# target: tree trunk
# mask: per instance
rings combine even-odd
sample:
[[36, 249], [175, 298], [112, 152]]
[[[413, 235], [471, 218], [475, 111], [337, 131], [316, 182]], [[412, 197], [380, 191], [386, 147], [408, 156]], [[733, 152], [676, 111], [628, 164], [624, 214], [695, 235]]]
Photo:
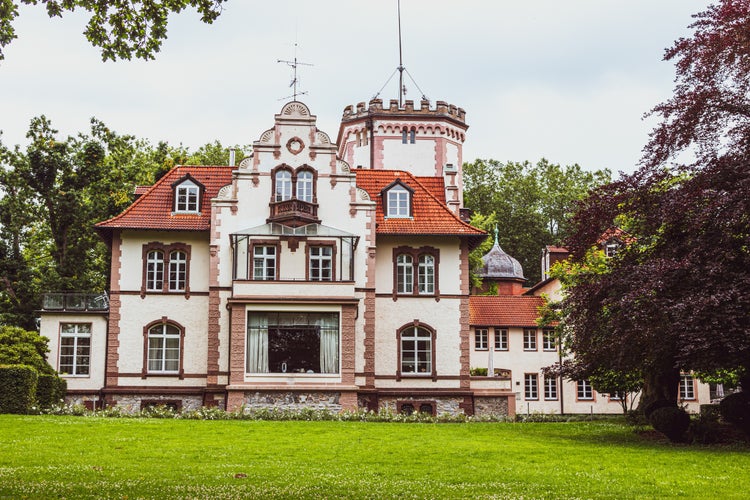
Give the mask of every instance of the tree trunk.
[[644, 373], [644, 382], [638, 409], [642, 411], [645, 406], [654, 401], [659, 400], [666, 400], [677, 404], [677, 400], [680, 378], [680, 370], [675, 368], [663, 368]]

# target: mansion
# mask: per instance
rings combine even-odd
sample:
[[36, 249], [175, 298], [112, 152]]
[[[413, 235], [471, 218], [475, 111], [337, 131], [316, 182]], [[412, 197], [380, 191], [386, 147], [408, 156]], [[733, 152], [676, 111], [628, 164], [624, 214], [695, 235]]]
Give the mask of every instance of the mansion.
[[[149, 405], [165, 404], [181, 410], [213, 405], [230, 410], [274, 407], [343, 410], [387, 408], [395, 412], [457, 413], [510, 415], [535, 411], [561, 413], [621, 413], [620, 403], [593, 390], [587, 381], [567, 381], [543, 375], [542, 369], [560, 359], [553, 332], [537, 326], [538, 309], [546, 296], [559, 296], [559, 283], [551, 279], [525, 289], [522, 267], [495, 243], [479, 273], [487, 284], [497, 284], [498, 295], [475, 295], [471, 289], [469, 254], [489, 235], [470, 225], [463, 205], [462, 148], [467, 129], [464, 110], [439, 100], [433, 109], [428, 101], [384, 104], [378, 99], [345, 108], [335, 142], [316, 126], [316, 117], [302, 101], [287, 102], [253, 144], [252, 154], [233, 166], [177, 166], [151, 186], [137, 188], [135, 201], [121, 214], [95, 226], [111, 250], [111, 287], [105, 295], [47, 293], [41, 312], [41, 333], [50, 339], [50, 364], [67, 380], [69, 401], [92, 407], [116, 405], [134, 411]], [[708, 387], [685, 375], [679, 391], [683, 400], [691, 405], [708, 401]], [[543, 254], [542, 267], [565, 256], [565, 249], [548, 247]]]

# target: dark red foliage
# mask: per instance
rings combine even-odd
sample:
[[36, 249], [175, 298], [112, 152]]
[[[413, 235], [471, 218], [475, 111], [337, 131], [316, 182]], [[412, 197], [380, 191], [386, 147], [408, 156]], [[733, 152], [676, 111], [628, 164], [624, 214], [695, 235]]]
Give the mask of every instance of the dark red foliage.
[[[677, 75], [674, 96], [651, 111], [662, 119], [644, 150], [643, 166], [636, 172], [600, 189], [581, 204], [574, 221], [575, 232], [566, 243], [579, 262], [612, 224], [621, 224], [634, 239], [609, 264], [604, 275], [585, 275], [568, 294], [565, 307], [572, 330], [571, 346], [576, 355], [572, 373], [588, 374], [603, 366], [625, 372], [640, 370], [645, 376], [644, 399], [674, 399], [675, 379], [680, 370], [750, 369], [750, 0], [725, 0], [695, 16], [693, 37], [678, 40], [664, 58], [676, 61]], [[695, 152], [695, 161], [688, 166], [668, 168], [664, 164], [686, 150]]]

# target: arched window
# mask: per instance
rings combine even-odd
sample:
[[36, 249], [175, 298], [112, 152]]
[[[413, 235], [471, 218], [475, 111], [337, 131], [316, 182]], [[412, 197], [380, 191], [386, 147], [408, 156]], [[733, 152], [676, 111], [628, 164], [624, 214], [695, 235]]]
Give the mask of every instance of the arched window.
[[275, 201], [283, 201], [291, 199], [292, 195], [292, 177], [291, 172], [284, 170], [278, 170], [275, 175]]
[[146, 286], [147, 290], [152, 291], [162, 291], [163, 287], [164, 273], [164, 255], [162, 251], [155, 250], [148, 252], [147, 257]]
[[433, 336], [434, 332], [425, 327], [416, 323], [407, 326], [399, 332], [400, 368], [400, 375], [429, 375], [434, 376], [433, 370], [434, 342]]
[[184, 291], [186, 286], [187, 268], [187, 257], [185, 252], [181, 251], [174, 251], [170, 253], [169, 260], [169, 291]]
[[309, 203], [313, 203], [313, 176], [312, 172], [306, 170], [300, 171], [297, 176], [296, 189], [296, 198]]
[[396, 263], [397, 271], [396, 273], [397, 277], [397, 293], [406, 294], [411, 294], [413, 290], [413, 261], [411, 255], [401, 254], [397, 256], [397, 265]]
[[189, 264], [191, 252], [190, 246], [183, 243], [175, 243], [167, 244], [160, 242], [150, 242], [142, 246], [142, 255], [143, 269], [141, 289], [142, 298], [148, 293], [183, 293], [188, 297], [190, 292], [189, 281], [190, 268]]
[[427, 254], [419, 257], [418, 272], [418, 290], [419, 294], [427, 294], [431, 295], [434, 294], [434, 276], [435, 278], [434, 266], [435, 260], [433, 256]]
[[169, 323], [160, 323], [148, 329], [148, 342], [147, 363], [148, 373], [178, 373], [180, 368], [180, 351], [181, 333], [179, 328]]
[[393, 249], [394, 270], [393, 275], [393, 297], [395, 301], [400, 296], [406, 295], [434, 297], [439, 300], [440, 293], [439, 288], [439, 249], [427, 246], [418, 248], [406, 246], [400, 246]]

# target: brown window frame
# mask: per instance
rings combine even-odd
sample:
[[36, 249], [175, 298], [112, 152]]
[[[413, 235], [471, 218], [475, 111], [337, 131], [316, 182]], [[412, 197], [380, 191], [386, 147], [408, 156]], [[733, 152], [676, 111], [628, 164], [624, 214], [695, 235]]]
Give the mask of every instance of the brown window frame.
[[[248, 279], [254, 281], [280, 281], [280, 263], [281, 245], [279, 240], [251, 240], [248, 258], [250, 261], [248, 264]], [[273, 280], [265, 279], [255, 279], [255, 256], [254, 252], [256, 247], [275, 247], [276, 251], [275, 258], [275, 276]]]
[[[160, 294], [183, 295], [188, 299], [190, 296], [190, 280], [191, 246], [187, 244], [178, 242], [169, 244], [165, 244], [161, 242], [150, 242], [142, 245], [142, 282], [140, 294], [142, 298], [149, 294]], [[186, 253], [185, 286], [185, 290], [169, 290], [169, 281], [170, 257], [172, 253], [179, 251]], [[153, 251], [161, 251], [163, 255], [162, 290], [147, 289], [148, 259], [148, 254]]]
[[[154, 377], [178, 377], [180, 380], [184, 378], [185, 327], [179, 323], [165, 316], [160, 319], [149, 323], [143, 327], [143, 361], [141, 374], [141, 378]], [[148, 365], [149, 333], [150, 329], [156, 326], [163, 326], [168, 324], [174, 326], [180, 332], [179, 361], [179, 369], [175, 372], [166, 373], [158, 372], [149, 372]]]
[[[392, 253], [393, 277], [392, 290], [393, 300], [396, 301], [400, 297], [434, 297], [437, 302], [440, 298], [439, 279], [440, 257], [440, 249], [430, 246], [424, 246], [417, 248], [406, 246], [394, 247]], [[419, 258], [425, 255], [431, 255], [434, 259], [433, 288], [433, 293], [419, 293]], [[412, 259], [412, 292], [398, 292], [398, 267], [397, 260], [400, 255], [409, 255]]]
[[[400, 327], [396, 330], [397, 348], [397, 360], [396, 380], [399, 381], [404, 378], [426, 378], [431, 377], [432, 381], [437, 381], [436, 342], [437, 331], [430, 326], [415, 319], [415, 320]], [[404, 332], [412, 328], [422, 328], [430, 333], [431, 351], [431, 372], [411, 372], [403, 373], [401, 369], [402, 367], [402, 336]]]
[[[337, 256], [337, 248], [336, 241], [330, 240], [315, 240], [311, 241], [307, 241], [305, 245], [306, 265], [306, 272], [305, 276], [307, 281], [322, 282], [333, 282], [337, 281], [337, 268], [336, 264]], [[314, 280], [311, 277], [311, 249], [314, 247], [328, 247], [332, 248], [331, 257], [331, 279], [325, 280], [318, 279]]]

